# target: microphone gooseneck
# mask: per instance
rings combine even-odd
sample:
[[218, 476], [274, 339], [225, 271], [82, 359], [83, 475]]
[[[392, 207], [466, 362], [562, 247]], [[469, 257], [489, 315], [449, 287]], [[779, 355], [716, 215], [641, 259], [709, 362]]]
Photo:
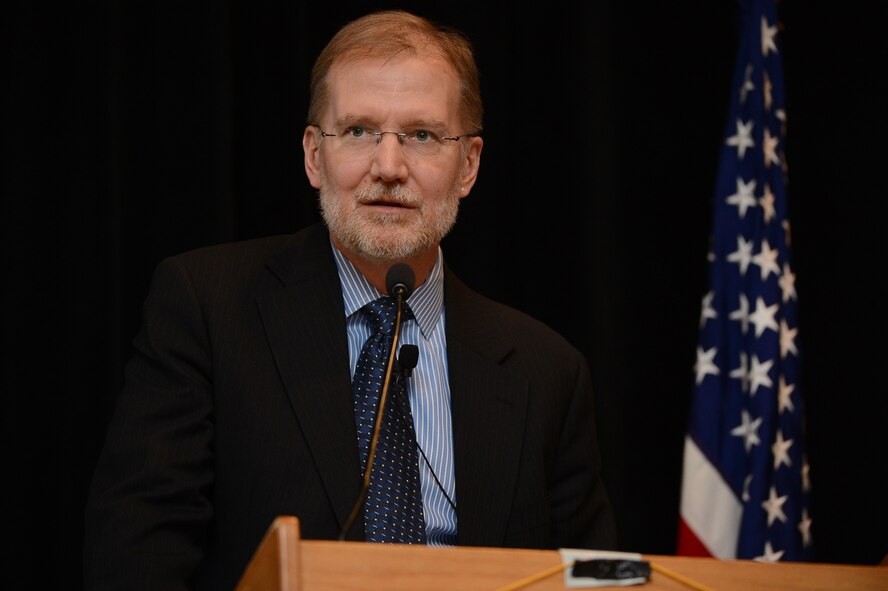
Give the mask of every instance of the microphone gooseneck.
[[[386, 275], [386, 287], [388, 295], [396, 300], [397, 306], [393, 339], [388, 354], [388, 359], [383, 384], [378, 403], [376, 418], [369, 445], [367, 461], [364, 471], [359, 495], [341, 531], [338, 539], [341, 541], [345, 539], [363, 505], [370, 483], [373, 465], [380, 432], [386, 406], [400, 333], [404, 301], [411, 295], [415, 284], [415, 274], [410, 266], [402, 262], [391, 265]], [[418, 349], [413, 345], [416, 350], [416, 356], [418, 360]], [[410, 370], [417, 364], [414, 360]]]

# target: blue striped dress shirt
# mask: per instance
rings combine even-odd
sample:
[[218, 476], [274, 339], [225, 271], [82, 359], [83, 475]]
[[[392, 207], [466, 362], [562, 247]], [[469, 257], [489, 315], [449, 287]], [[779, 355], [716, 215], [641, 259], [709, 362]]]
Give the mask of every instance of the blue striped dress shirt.
[[[443, 256], [439, 247], [435, 264], [429, 275], [407, 300], [416, 319], [403, 322], [398, 344], [417, 344], [419, 351], [418, 362], [406, 384], [412, 411], [417, 441], [426, 459], [420, 454], [419, 465], [427, 544], [431, 546], [448, 546], [456, 544], [456, 513], [450, 502], [456, 503], [451, 414], [444, 324], [443, 291]], [[369, 283], [335, 245], [331, 244], [338, 269], [345, 307], [351, 373], [353, 377], [363, 344], [370, 335], [370, 327], [360, 310], [366, 304], [385, 295]]]

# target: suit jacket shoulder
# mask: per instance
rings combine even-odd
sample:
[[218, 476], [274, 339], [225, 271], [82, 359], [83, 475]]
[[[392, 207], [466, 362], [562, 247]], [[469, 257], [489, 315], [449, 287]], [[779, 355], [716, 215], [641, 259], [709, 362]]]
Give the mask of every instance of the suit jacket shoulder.
[[201, 247], [169, 257], [160, 263], [159, 267], [166, 265], [182, 265], [193, 278], [195, 285], [217, 285], [224, 282], [243, 288], [252, 284], [251, 278], [268, 270], [284, 285], [331, 270], [330, 265], [334, 264], [325, 227], [321, 224], [315, 224], [292, 234], [271, 236]]

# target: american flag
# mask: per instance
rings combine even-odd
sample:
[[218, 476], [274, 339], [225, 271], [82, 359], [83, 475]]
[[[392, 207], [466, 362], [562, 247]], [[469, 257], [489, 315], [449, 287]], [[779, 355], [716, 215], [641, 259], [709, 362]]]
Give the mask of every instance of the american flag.
[[812, 553], [809, 470], [804, 445], [803, 413], [799, 376], [797, 293], [791, 263], [784, 142], [786, 121], [782, 67], [775, 0], [741, 0], [742, 30], [731, 95], [730, 108], [717, 176], [707, 291], [702, 299], [691, 414], [685, 445], [682, 481], [678, 554], [775, 561], [808, 561]]

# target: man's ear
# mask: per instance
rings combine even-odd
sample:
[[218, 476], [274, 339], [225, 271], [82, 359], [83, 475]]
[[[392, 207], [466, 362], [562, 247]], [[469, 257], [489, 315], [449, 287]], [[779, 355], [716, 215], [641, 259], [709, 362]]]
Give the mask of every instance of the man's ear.
[[463, 173], [459, 181], [460, 191], [460, 197], [466, 197], [470, 192], [477, 179], [480, 163], [480, 158], [483, 145], [483, 138], [477, 137], [471, 137], [466, 140], [466, 145], [463, 150]]
[[321, 137], [319, 129], [315, 126], [308, 125], [305, 129], [302, 142], [304, 154], [304, 161], [306, 174], [311, 185], [314, 189], [319, 189], [321, 176], [320, 169], [320, 145]]

